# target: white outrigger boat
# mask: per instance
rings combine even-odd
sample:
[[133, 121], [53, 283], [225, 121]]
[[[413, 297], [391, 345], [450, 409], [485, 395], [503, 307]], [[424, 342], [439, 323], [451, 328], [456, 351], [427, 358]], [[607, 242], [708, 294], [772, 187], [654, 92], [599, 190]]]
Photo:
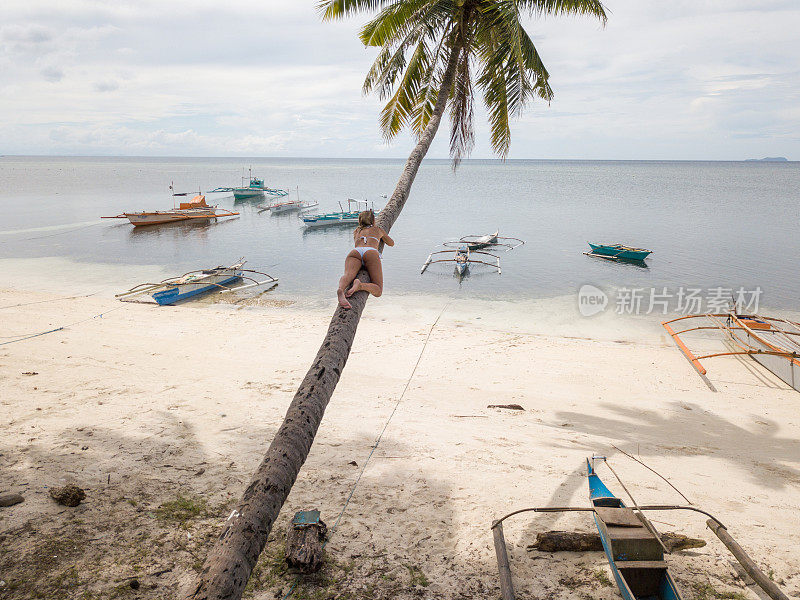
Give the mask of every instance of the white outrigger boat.
[[100, 218], [109, 219], [117, 219], [126, 218], [133, 226], [153, 225], [193, 220], [207, 221], [221, 217], [235, 216], [240, 213], [208, 205], [205, 200], [205, 196], [199, 194], [189, 201], [180, 203], [178, 207], [170, 210], [160, 211], [127, 212], [114, 216], [105, 216]]
[[305, 202], [300, 200], [298, 188], [297, 195], [297, 199], [293, 200], [289, 199], [285, 200], [279, 200], [271, 204], [256, 205], [259, 210], [269, 210], [271, 214], [277, 214], [295, 211], [303, 211], [318, 206], [319, 202]]
[[[430, 254], [421, 269], [420, 274], [423, 274], [431, 264], [451, 262], [455, 265], [454, 273], [460, 280], [468, 275], [471, 265], [480, 264], [496, 269], [497, 274], [501, 274], [500, 260], [496, 255], [478, 250], [471, 250], [467, 243], [458, 248], [436, 251]], [[486, 260], [482, 260], [483, 256], [495, 259], [494, 263], [487, 262]]]
[[[460, 280], [468, 274], [471, 265], [479, 264], [491, 267], [501, 274], [500, 261], [498, 256], [484, 250], [493, 250], [505, 247], [507, 252], [525, 243], [522, 239], [499, 236], [499, 230], [491, 234], [462, 236], [459, 240], [442, 242], [447, 249], [432, 252], [422, 267], [420, 273], [424, 273], [430, 264], [452, 262], [455, 266], [455, 274]], [[487, 262], [488, 258], [495, 259], [493, 263]]]
[[523, 240], [516, 238], [499, 236], [499, 229], [493, 233], [481, 235], [470, 235], [461, 237], [460, 240], [444, 242], [444, 246], [457, 248], [466, 245], [471, 250], [479, 250], [487, 248], [491, 250], [502, 247], [506, 247], [506, 252], [512, 250], [525, 243]]
[[[727, 313], [694, 315], [690, 315], [666, 321], [662, 325], [674, 340], [681, 351], [702, 377], [708, 372], [700, 360], [725, 356], [749, 356], [794, 389], [800, 392], [800, 323], [780, 318], [740, 314], [735, 307]], [[724, 333], [733, 347], [732, 351], [718, 352], [697, 356], [691, 352], [680, 336], [686, 333], [698, 330], [718, 330]], [[676, 331], [671, 327], [674, 323], [698, 318], [707, 320], [705, 324]]]
[[[246, 261], [241, 259], [236, 264], [226, 267], [220, 266], [211, 269], [192, 271], [177, 277], [169, 278], [158, 283], [146, 283], [140, 284], [123, 293], [115, 295], [122, 301], [131, 302], [157, 303], [159, 305], [172, 305], [202, 295], [212, 292], [228, 293], [263, 285], [276, 285], [278, 280], [265, 273], [242, 268]], [[269, 279], [258, 281], [244, 273], [253, 273], [265, 276]], [[250, 279], [253, 283], [235, 287], [231, 285], [245, 279]], [[145, 295], [150, 295], [152, 301], [140, 299]]]

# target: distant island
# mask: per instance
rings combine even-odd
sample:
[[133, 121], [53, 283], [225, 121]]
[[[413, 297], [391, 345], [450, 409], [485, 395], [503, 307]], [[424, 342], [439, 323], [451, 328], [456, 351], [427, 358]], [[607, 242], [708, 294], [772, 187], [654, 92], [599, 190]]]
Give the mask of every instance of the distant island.
[[746, 159], [746, 162], [788, 162], [788, 159], [785, 157], [767, 157], [759, 159]]

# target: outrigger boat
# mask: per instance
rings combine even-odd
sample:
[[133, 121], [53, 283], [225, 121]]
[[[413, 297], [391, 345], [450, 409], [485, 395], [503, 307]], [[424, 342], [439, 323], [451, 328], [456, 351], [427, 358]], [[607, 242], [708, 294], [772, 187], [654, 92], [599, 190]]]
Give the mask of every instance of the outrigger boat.
[[[457, 248], [466, 245], [469, 250], [478, 250], [487, 248], [492, 249], [503, 247], [508, 251], [512, 250], [525, 243], [523, 240], [516, 238], [499, 236], [499, 230], [491, 234], [479, 235], [472, 235], [464, 236], [456, 241], [450, 241], [442, 243], [445, 246]], [[517, 243], [510, 243], [502, 240], [509, 240]]]
[[[738, 314], [735, 308], [727, 313], [695, 315], [689, 315], [663, 322], [663, 326], [700, 375], [706, 375], [707, 371], [699, 360], [724, 356], [749, 356], [794, 389], [800, 392], [800, 323], [778, 318]], [[736, 350], [695, 356], [680, 337], [683, 333], [699, 330], [718, 330], [724, 333], [729, 341], [733, 344]], [[673, 323], [699, 318], [706, 320], [706, 324], [676, 331], [672, 327]]]
[[[469, 272], [471, 264], [480, 264], [485, 265], [497, 270], [497, 274], [501, 274], [500, 262], [499, 257], [490, 253], [477, 250], [471, 250], [468, 245], [464, 244], [460, 248], [435, 251], [430, 254], [421, 269], [420, 274], [424, 273], [429, 265], [438, 263], [451, 262], [455, 264], [455, 275], [460, 279], [464, 278]], [[497, 261], [493, 264], [481, 259], [483, 256], [490, 257]], [[440, 259], [440, 255], [449, 255]]]
[[641, 512], [635, 512], [609, 490], [595, 472], [594, 461], [597, 457], [587, 458], [589, 497], [594, 510], [594, 518], [604, 550], [619, 590], [624, 600], [680, 600], [681, 596], [664, 560], [663, 544], [657, 536], [654, 528]]
[[263, 179], [252, 176], [252, 167], [249, 170], [249, 182], [246, 186], [244, 182], [246, 178], [242, 177], [242, 186], [236, 187], [220, 187], [210, 191], [209, 193], [233, 192], [234, 200], [247, 200], [257, 198], [263, 198], [268, 195], [272, 197], [282, 197], [288, 195], [288, 190], [267, 188]]
[[[172, 305], [198, 296], [217, 291], [223, 293], [242, 290], [266, 284], [277, 284], [278, 280], [265, 273], [242, 268], [246, 261], [242, 259], [237, 263], [228, 267], [220, 266], [212, 269], [192, 271], [177, 277], [169, 278], [158, 283], [146, 283], [138, 285], [125, 292], [114, 296], [123, 301], [130, 302], [148, 302], [136, 297], [143, 295], [150, 295], [157, 305]], [[249, 278], [253, 283], [236, 287], [230, 287], [234, 283]], [[244, 273], [254, 273], [268, 277], [260, 282]]]
[[148, 211], [124, 213], [114, 216], [105, 216], [100, 218], [109, 219], [115, 219], [126, 218], [134, 226], [152, 225], [191, 220], [207, 221], [221, 217], [235, 216], [240, 213], [207, 205], [205, 195], [197, 195], [192, 200], [180, 203], [178, 207], [165, 211]]
[[298, 187], [296, 200], [288, 200], [278, 201], [268, 205], [259, 205], [256, 207], [260, 210], [269, 210], [271, 214], [277, 214], [294, 211], [303, 211], [318, 206], [319, 202], [305, 202], [300, 200]]
[[[729, 533], [725, 525], [711, 513], [692, 505], [638, 505], [604, 456], [593, 455], [586, 460], [590, 507], [535, 507], [516, 510], [493, 522], [492, 528], [500, 578], [502, 600], [516, 600], [502, 525], [507, 518], [526, 512], [549, 513], [576, 512], [592, 512], [602, 545], [623, 600], [681, 600], [681, 594], [664, 559], [664, 553], [671, 553], [653, 524], [643, 513], [651, 511], [692, 511], [708, 517], [706, 524], [731, 552], [749, 576], [774, 600], [790, 600], [757, 565]], [[594, 470], [597, 460], [604, 461], [628, 496], [633, 506], [629, 507], [606, 486]], [[670, 482], [638, 459], [620, 451], [663, 479], [689, 502]]]
[[360, 212], [370, 209], [370, 202], [363, 200], [347, 199], [348, 205], [346, 211], [340, 201], [340, 211], [320, 214], [304, 214], [300, 216], [306, 228], [314, 228], [344, 225], [357, 225]]
[[647, 249], [631, 247], [620, 244], [595, 244], [588, 242], [592, 251], [584, 254], [612, 260], [644, 261], [647, 256], [653, 252]]

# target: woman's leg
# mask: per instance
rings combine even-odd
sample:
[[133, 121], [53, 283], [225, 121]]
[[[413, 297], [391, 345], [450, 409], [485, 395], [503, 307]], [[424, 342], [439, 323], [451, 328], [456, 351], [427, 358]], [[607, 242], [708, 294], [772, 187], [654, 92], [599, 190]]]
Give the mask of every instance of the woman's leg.
[[356, 251], [352, 249], [345, 259], [344, 275], [340, 279], [337, 294], [339, 304], [343, 307], [348, 309], [352, 307], [345, 297], [345, 290], [355, 278], [362, 265], [361, 255]]
[[377, 251], [370, 251], [365, 252], [363, 257], [366, 268], [370, 276], [371, 283], [364, 283], [356, 279], [353, 283], [352, 287], [345, 293], [346, 297], [350, 297], [357, 291], [365, 291], [376, 297], [382, 296], [383, 281], [382, 266], [380, 257]]

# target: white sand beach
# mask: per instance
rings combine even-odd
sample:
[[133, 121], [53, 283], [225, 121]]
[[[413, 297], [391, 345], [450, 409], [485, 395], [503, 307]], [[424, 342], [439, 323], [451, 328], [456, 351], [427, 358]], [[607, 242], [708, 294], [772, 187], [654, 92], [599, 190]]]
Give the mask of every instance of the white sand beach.
[[[605, 454], [639, 503], [679, 504], [683, 500], [660, 479], [613, 449], [612, 444], [635, 455], [669, 479], [696, 505], [716, 515], [757, 562], [789, 595], [800, 596], [800, 410], [800, 396], [752, 361], [728, 357], [709, 364], [709, 390], [654, 318], [579, 317], [573, 297], [513, 303], [452, 300], [432, 333], [417, 370], [327, 547], [329, 563], [320, 575], [299, 583], [297, 598], [499, 598], [499, 586], [490, 525], [494, 518], [521, 507], [556, 505], [587, 506], [585, 457]], [[171, 308], [119, 303], [108, 294], [74, 298], [17, 289], [0, 290], [0, 342], [82, 321], [60, 331], [0, 346], [0, 493], [21, 493], [23, 503], [0, 509], [0, 598], [166, 598], [190, 581], [266, 449], [325, 332], [334, 305], [320, 307], [268, 299], [246, 304], [194, 304]], [[395, 407], [445, 299], [387, 295], [368, 302], [351, 355], [307, 461], [282, 512], [247, 594], [254, 599], [281, 598], [295, 580], [282, 566], [282, 542], [288, 521], [296, 510], [318, 508], [331, 528], [377, 437]], [[618, 598], [602, 552], [549, 554], [525, 549], [540, 531], [557, 530], [594, 531], [589, 514], [537, 515], [528, 512], [504, 523], [514, 581], [520, 598]], [[707, 546], [668, 556], [671, 569], [687, 598], [757, 598], [700, 514], [672, 512], [652, 516], [658, 528], [707, 540]], [[76, 508], [61, 507], [48, 497], [48, 489], [71, 482], [86, 490], [86, 500]], [[608, 468], [598, 468], [608, 487], [623, 494]], [[520, 404], [525, 411], [489, 409], [488, 404]], [[720, 340], [696, 340], [699, 347], [722, 348]]]

